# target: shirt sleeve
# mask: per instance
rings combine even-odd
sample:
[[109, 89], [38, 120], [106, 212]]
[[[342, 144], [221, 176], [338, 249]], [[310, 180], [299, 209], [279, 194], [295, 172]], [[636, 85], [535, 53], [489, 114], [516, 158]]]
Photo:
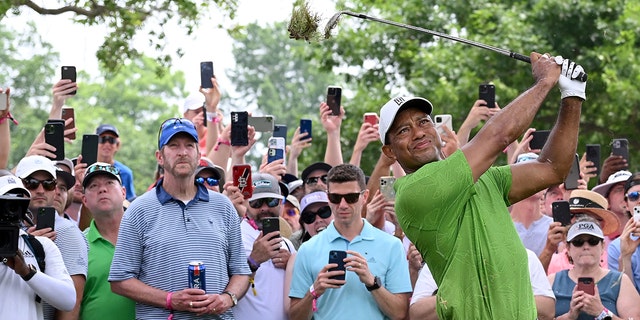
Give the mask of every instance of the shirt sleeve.
[[419, 276], [416, 282], [413, 294], [411, 298], [410, 304], [412, 305], [422, 298], [432, 296], [435, 291], [438, 287], [427, 265], [428, 264], [424, 264], [419, 274]]
[[35, 237], [42, 243], [45, 254], [45, 273], [37, 272], [30, 280], [26, 282], [42, 299], [57, 309], [65, 311], [71, 311], [75, 305], [76, 299], [76, 294], [73, 282], [66, 268], [62, 258], [61, 253], [57, 246], [49, 239], [45, 237]]
[[544, 296], [549, 297], [555, 299], [551, 285], [547, 277], [543, 267], [540, 261], [533, 251], [527, 249], [528, 263], [529, 267], [530, 277], [532, 288], [534, 296]]
[[618, 271], [619, 269], [620, 247], [620, 240], [619, 238], [611, 242], [607, 249], [608, 259], [608, 267], [610, 270], [614, 270]]

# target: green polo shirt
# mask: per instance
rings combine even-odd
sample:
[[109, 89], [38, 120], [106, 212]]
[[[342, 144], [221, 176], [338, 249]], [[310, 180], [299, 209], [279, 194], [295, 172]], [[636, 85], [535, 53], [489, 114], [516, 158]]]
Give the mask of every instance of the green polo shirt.
[[86, 281], [80, 312], [80, 319], [90, 319], [94, 320], [107, 319], [135, 319], [135, 302], [130, 299], [112, 292], [108, 278], [109, 273], [115, 249], [114, 245], [100, 235], [93, 220], [88, 228], [84, 232], [89, 243], [88, 264], [87, 280]]

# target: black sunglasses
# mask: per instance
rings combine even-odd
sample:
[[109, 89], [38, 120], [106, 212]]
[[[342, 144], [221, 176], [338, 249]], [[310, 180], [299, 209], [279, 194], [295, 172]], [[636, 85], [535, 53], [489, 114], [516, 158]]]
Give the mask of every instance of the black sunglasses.
[[633, 191], [635, 192], [629, 192], [627, 195], [628, 200], [633, 201], [637, 201], [640, 197], [640, 193], [637, 191]]
[[590, 246], [595, 246], [602, 242], [602, 239], [597, 238], [593, 237], [591, 237], [587, 239], [589, 240], [581, 239], [577, 239], [570, 241], [571, 244], [576, 247], [582, 247], [586, 241], [587, 242], [588, 242]]
[[205, 182], [210, 186], [212, 187], [220, 185], [218, 179], [213, 178], [209, 177], [208, 178], [200, 177], [196, 177], [195, 180], [196, 183], [205, 185], [204, 184]]
[[333, 203], [334, 204], [339, 204], [344, 197], [345, 201], [349, 204], [353, 204], [356, 203], [359, 199], [360, 195], [362, 195], [364, 191], [364, 190], [359, 192], [353, 193], [343, 194], [329, 193], [327, 194], [329, 202]]
[[272, 208], [277, 206], [281, 203], [280, 202], [281, 199], [277, 198], [259, 198], [261, 199], [257, 199], [249, 201], [249, 204], [252, 208], [257, 209], [261, 207], [265, 203], [266, 203], [268, 207]]
[[301, 215], [301, 221], [307, 224], [311, 224], [315, 222], [316, 218], [318, 215], [321, 219], [325, 219], [330, 217], [332, 213], [330, 207], [328, 206], [324, 206], [315, 211], [315, 212], [308, 210], [302, 212]]
[[36, 190], [41, 183], [43, 187], [45, 191], [51, 191], [55, 189], [56, 185], [56, 180], [54, 179], [40, 180], [33, 178], [25, 178], [27, 179], [22, 179], [24, 185], [26, 189], [30, 190]]
[[102, 144], [106, 143], [115, 144], [117, 143], [117, 139], [116, 137], [108, 136], [103, 136], [99, 137], [99, 143]]
[[326, 186], [327, 182], [327, 175], [323, 175], [319, 177], [311, 177], [306, 179], [306, 184], [310, 185], [314, 185], [318, 183], [318, 180], [321, 180]]

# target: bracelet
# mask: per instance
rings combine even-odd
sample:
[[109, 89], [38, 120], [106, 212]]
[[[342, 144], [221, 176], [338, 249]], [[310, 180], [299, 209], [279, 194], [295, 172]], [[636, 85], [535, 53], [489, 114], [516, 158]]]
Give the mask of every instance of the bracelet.
[[259, 268], [261, 264], [256, 262], [253, 258], [249, 257], [248, 257], [247, 261], [249, 265], [250, 269], [252, 272], [256, 272]]
[[16, 125], [20, 124], [18, 122], [18, 121], [13, 118], [10, 112], [8, 112], [6, 116], [2, 118], [0, 118], [0, 124], [4, 123], [7, 119], [9, 119]]
[[231, 146], [231, 144], [229, 140], [224, 140], [220, 138], [218, 138], [217, 143], [213, 150], [218, 152], [220, 145], [224, 145]]
[[215, 117], [211, 120], [213, 123], [218, 123], [222, 120], [217, 116]]
[[317, 307], [317, 300], [319, 297], [316, 293], [314, 288], [313, 283], [310, 287], [309, 291], [311, 295], [313, 298], [312, 304], [312, 308], [313, 312], [317, 312], [318, 308]]
[[166, 306], [165, 304], [166, 309], [171, 310], [173, 310], [171, 303], [171, 299], [172, 299], [173, 292], [168, 292], [167, 296], [166, 297]]

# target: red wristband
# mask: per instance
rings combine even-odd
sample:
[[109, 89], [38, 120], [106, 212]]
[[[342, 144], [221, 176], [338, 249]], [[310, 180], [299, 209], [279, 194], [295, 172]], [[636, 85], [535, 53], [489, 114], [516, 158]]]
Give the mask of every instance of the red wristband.
[[173, 292], [168, 292], [167, 296], [166, 297], [166, 306], [165, 304], [166, 309], [171, 310], [173, 310], [171, 303], [171, 299], [172, 299]]

